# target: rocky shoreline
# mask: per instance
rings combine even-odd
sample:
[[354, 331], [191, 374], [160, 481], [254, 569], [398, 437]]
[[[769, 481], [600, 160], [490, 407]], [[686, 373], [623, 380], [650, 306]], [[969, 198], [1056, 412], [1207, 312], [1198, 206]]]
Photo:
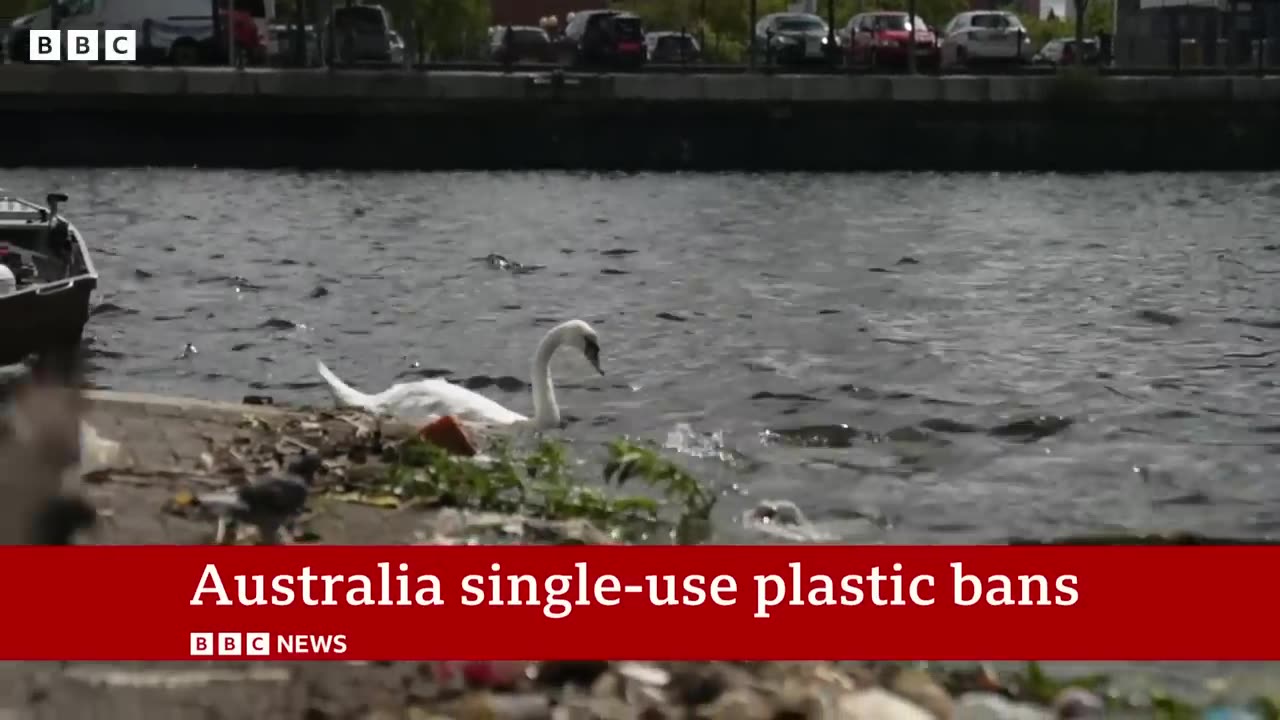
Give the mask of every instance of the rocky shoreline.
[[[981, 664], [959, 669], [887, 663], [803, 662], [724, 662], [646, 663], [579, 661], [575, 662], [425, 663], [229, 663], [0, 665], [0, 685], [13, 689], [7, 708], [28, 712], [15, 717], [80, 717], [87, 706], [100, 718], [298, 718], [306, 720], [945, 720], [1082, 720], [1092, 718], [1179, 720], [1273, 720], [1277, 704], [1262, 700], [1195, 708], [1157, 693], [1141, 697], [1106, 692], [1101, 677], [1061, 683], [1047, 679], [1033, 663], [1020, 673], [999, 673]], [[0, 693], [0, 710], [6, 709], [4, 694]]]
[[[834, 662], [784, 663], [695, 662], [691, 663], [564, 662], [517, 663], [174, 663], [170, 664], [0, 663], [0, 717], [80, 717], [89, 706], [99, 718], [281, 718], [377, 720], [550, 720], [704, 718], [711, 720], [1049, 720], [1092, 717], [1241, 720], [1280, 720], [1275, 701], [1259, 699], [1222, 706], [1229, 714], [1213, 715], [1157, 692], [1120, 692], [1102, 678], [1054, 681], [1034, 663], [1017, 672], [970, 666]], [[238, 488], [260, 476], [278, 473], [301, 456], [323, 459], [293, 541], [352, 544], [607, 543], [624, 541], [634, 522], [676, 533], [691, 509], [702, 510], [708, 499], [671, 465], [637, 445], [617, 445], [605, 473], [645, 476], [673, 502], [622, 518], [616, 494], [561, 485], [540, 486], [537, 506], [513, 506], [465, 461], [422, 450], [419, 430], [355, 413], [287, 410], [270, 406], [221, 405], [99, 393], [85, 418], [110, 445], [83, 474], [81, 486], [104, 520], [85, 541], [112, 544], [198, 544], [212, 541], [215, 519], [199, 498], [207, 492]], [[555, 447], [538, 446], [519, 461], [536, 460], [545, 471], [570, 466]], [[240, 542], [256, 541], [251, 527]]]

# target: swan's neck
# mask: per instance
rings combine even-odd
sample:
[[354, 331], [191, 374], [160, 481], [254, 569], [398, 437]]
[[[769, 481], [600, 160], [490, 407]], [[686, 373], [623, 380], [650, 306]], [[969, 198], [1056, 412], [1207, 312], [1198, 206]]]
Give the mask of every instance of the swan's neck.
[[560, 410], [556, 401], [550, 371], [550, 359], [562, 342], [559, 333], [552, 331], [540, 343], [534, 355], [532, 363], [531, 379], [533, 395], [534, 419], [536, 426], [544, 428], [557, 427], [561, 424]]

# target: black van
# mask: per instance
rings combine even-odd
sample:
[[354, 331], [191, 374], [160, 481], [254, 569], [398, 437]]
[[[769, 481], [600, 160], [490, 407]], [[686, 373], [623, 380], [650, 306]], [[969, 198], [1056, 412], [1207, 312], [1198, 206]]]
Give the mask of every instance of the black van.
[[645, 64], [647, 53], [643, 24], [639, 16], [630, 13], [613, 10], [588, 10], [575, 13], [566, 27], [560, 53], [562, 61], [569, 65], [620, 68], [637, 68]]

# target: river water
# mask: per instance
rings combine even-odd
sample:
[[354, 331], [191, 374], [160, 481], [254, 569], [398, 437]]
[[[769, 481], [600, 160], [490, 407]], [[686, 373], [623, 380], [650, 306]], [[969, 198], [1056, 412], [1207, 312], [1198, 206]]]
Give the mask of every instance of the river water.
[[[566, 351], [553, 364], [571, 440], [583, 444], [624, 433], [652, 438], [683, 452], [692, 470], [724, 488], [728, 536], [739, 513], [765, 499], [791, 499], [813, 523], [814, 537], [866, 542], [971, 543], [1107, 532], [1189, 531], [1256, 539], [1280, 534], [1280, 373], [1280, 234], [1280, 178], [1257, 175], [825, 175], [320, 174], [185, 170], [13, 170], [2, 185], [35, 198], [56, 187], [71, 196], [67, 214], [90, 237], [103, 282], [91, 322], [93, 382], [106, 387], [237, 400], [248, 394], [270, 395], [278, 402], [329, 402], [313, 366], [319, 357], [355, 387], [370, 391], [432, 373], [466, 381], [517, 411], [529, 411], [528, 370], [532, 350], [549, 324], [579, 316], [600, 332], [604, 378]], [[491, 252], [527, 266], [516, 273], [483, 260]]]
[[[696, 473], [723, 488], [721, 539], [779, 539], [747, 530], [739, 517], [763, 499], [793, 500], [813, 524], [800, 539], [876, 542], [970, 543], [1108, 532], [1190, 531], [1255, 539], [1280, 534], [1280, 387], [1275, 363], [1280, 356], [1280, 178], [1270, 175], [828, 175], [346, 174], [180, 170], [25, 170], [9, 171], [0, 185], [33, 198], [55, 188], [72, 196], [67, 212], [91, 240], [103, 282], [90, 324], [92, 381], [103, 387], [237, 400], [252, 393], [285, 403], [330, 401], [313, 368], [320, 357], [352, 385], [370, 391], [432, 373], [466, 381], [514, 409], [529, 412], [527, 373], [533, 347], [550, 324], [579, 316], [600, 332], [604, 379], [579, 357], [557, 356], [558, 397], [572, 423], [561, 434], [581, 447], [625, 433], [663, 441]], [[527, 266], [517, 273], [483, 260], [491, 252]]]

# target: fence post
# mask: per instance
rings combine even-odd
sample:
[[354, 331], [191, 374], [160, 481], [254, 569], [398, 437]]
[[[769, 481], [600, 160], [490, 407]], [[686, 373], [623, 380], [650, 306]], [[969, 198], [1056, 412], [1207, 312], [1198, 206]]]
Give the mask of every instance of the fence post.
[[510, 73], [514, 62], [514, 52], [515, 48], [514, 39], [514, 30], [511, 24], [508, 24], [504, 30], [502, 49], [502, 63], [505, 73]]
[[143, 64], [148, 67], [152, 65], [153, 59], [152, 36], [152, 19], [148, 18], [143, 20], [142, 29], [142, 43]]

